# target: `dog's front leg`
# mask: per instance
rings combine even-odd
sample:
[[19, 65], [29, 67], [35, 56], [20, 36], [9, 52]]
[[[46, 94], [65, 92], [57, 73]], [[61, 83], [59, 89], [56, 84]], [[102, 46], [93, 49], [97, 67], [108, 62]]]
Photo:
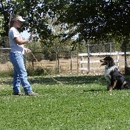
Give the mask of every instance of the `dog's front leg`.
[[107, 91], [109, 91], [111, 87], [110, 83], [107, 87]]
[[115, 80], [113, 86], [113, 90], [115, 88], [117, 84], [117, 80]]
[[107, 91], [109, 91], [111, 87], [111, 77], [112, 76], [108, 75], [107, 74], [106, 79], [108, 82]]
[[108, 91], [112, 91], [113, 90], [113, 86], [109, 85], [107, 88]]
[[114, 83], [113, 81], [112, 85], [109, 86], [109, 91], [111, 91], [116, 87], [117, 81], [118, 80], [114, 80]]

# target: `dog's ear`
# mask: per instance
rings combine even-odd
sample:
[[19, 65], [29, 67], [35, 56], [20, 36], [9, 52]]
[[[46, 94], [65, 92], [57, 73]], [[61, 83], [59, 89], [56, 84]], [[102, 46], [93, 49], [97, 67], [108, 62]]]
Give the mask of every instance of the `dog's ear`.
[[115, 65], [114, 61], [112, 57], [109, 57], [109, 66], [114, 66]]

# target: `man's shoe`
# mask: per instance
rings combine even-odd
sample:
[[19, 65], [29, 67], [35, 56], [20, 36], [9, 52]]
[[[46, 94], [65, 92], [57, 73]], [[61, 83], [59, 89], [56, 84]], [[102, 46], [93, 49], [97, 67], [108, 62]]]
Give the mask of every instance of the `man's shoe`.
[[30, 96], [38, 96], [40, 94], [33, 92], [31, 92], [26, 95]]
[[20, 92], [19, 93], [15, 93], [14, 91], [13, 95], [16, 95], [23, 96], [24, 94]]

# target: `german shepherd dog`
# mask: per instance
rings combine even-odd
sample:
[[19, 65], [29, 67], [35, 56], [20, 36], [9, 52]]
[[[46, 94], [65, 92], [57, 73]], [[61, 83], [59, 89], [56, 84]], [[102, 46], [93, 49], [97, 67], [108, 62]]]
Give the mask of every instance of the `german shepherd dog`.
[[105, 65], [105, 69], [104, 76], [106, 80], [108, 83], [107, 90], [110, 91], [116, 89], [120, 90], [123, 89], [130, 89], [130, 82], [126, 81], [125, 77], [121, 74], [114, 62], [113, 58], [109, 56], [104, 57], [106, 58], [100, 60], [101, 64], [102, 62], [101, 66]]

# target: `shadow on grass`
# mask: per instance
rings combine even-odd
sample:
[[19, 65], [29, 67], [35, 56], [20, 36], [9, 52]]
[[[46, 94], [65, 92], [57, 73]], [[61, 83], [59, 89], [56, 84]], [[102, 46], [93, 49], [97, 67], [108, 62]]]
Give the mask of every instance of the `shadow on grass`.
[[[37, 77], [39, 76], [33, 77], [29, 77], [29, 80], [30, 84], [34, 85], [33, 84], [49, 85], [55, 85], [61, 83], [64, 85], [86, 85], [91, 88], [89, 88], [90, 89], [84, 90], [83, 89], [83, 93], [92, 92], [104, 91], [104, 89], [100, 88], [94, 88], [94, 89], [90, 87], [93, 85], [98, 84], [102, 84], [106, 83], [106, 82], [103, 76], [102, 75], [100, 76], [89, 76], [85, 75], [87, 76], [65, 76], [49, 77], [42, 77], [44, 76]], [[11, 89], [12, 87], [12, 78], [5, 78], [1, 80], [0, 79], [0, 84], [7, 85], [11, 86]], [[1, 96], [3, 96], [10, 95], [12, 91], [12, 89], [9, 92], [6, 92], [9, 90], [5, 91], [7, 90], [1, 92], [0, 95]]]
[[[52, 85], [59, 84], [59, 83], [72, 85], [77, 84], [81, 84], [79, 85], [84, 84], [90, 84], [94, 83], [96, 84], [100, 84], [104, 82], [105, 82], [105, 80], [103, 76], [67, 76], [47, 77], [39, 76], [41, 77], [29, 77], [29, 82], [32, 84], [37, 84], [35, 83], [40, 84], [45, 84]], [[5, 84], [10, 85], [12, 84], [11, 78], [9, 79], [4, 78], [6, 79], [1, 81], [0, 82], [1, 84]]]
[[92, 92], [96, 92], [105, 91], [105, 89], [90, 89], [88, 90], [83, 90], [83, 93]]
[[43, 84], [57, 84], [59, 83], [72, 85], [75, 84], [81, 84], [79, 85], [83, 84], [87, 84], [91, 83], [89, 84], [96, 83], [100, 83], [105, 81], [104, 77], [102, 76], [69, 76], [65, 77], [61, 76], [59, 77], [49, 77], [51, 78], [47, 77], [39, 77], [31, 78], [29, 79], [32, 84], [34, 83]]

